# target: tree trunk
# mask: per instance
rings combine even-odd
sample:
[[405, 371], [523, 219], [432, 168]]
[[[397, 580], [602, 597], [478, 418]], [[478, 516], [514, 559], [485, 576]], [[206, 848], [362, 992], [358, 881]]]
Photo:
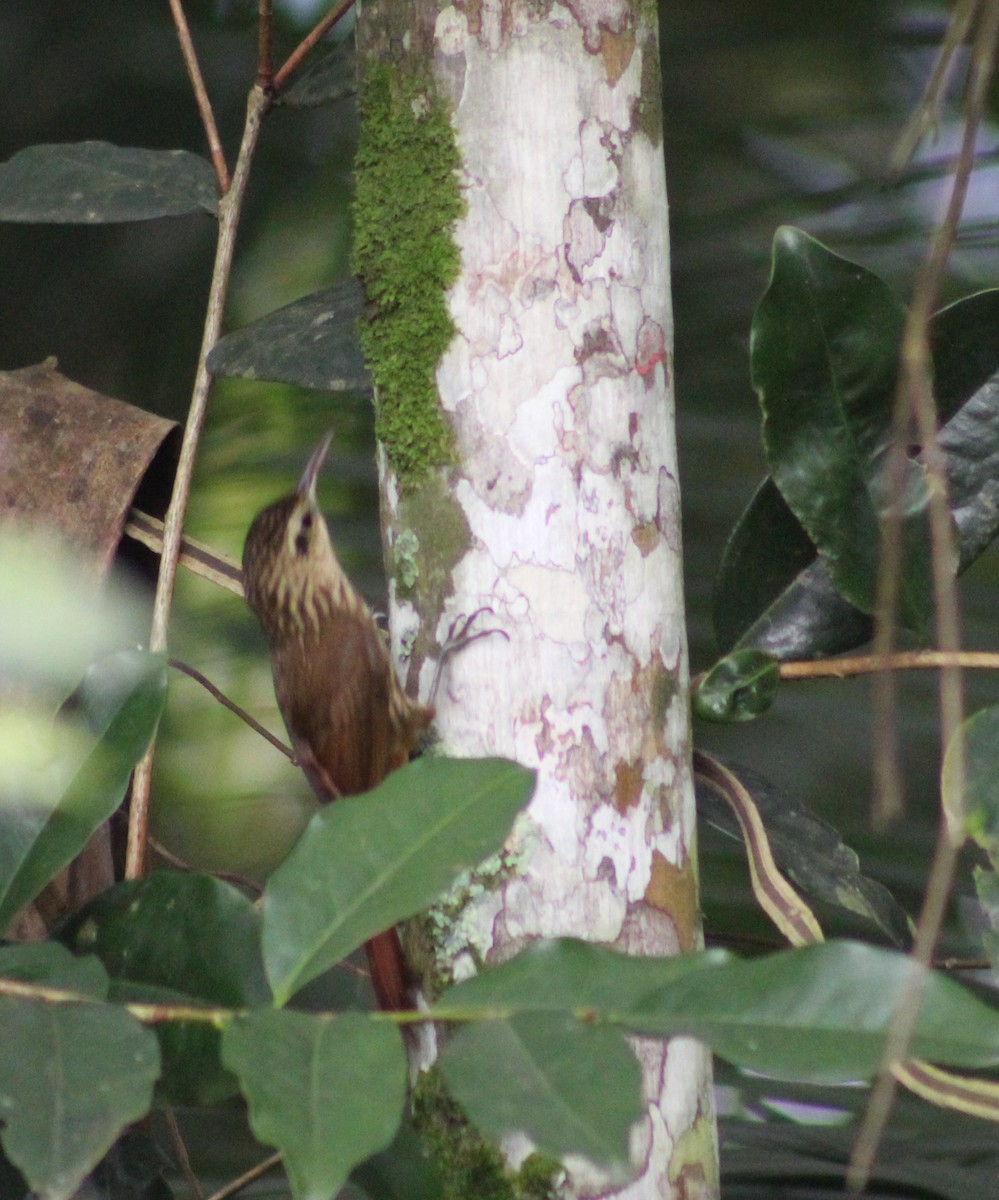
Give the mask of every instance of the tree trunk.
[[[436, 949], [444, 973], [460, 977], [481, 964], [502, 960], [541, 936], [578, 936], [637, 954], [665, 955], [700, 948], [671, 366], [672, 328], [655, 6], [628, 0], [551, 4], [505, 0], [443, 7], [428, 0], [374, 0], [359, 16], [363, 122], [358, 173], [358, 269], [379, 312], [407, 323], [367, 345], [376, 382], [395, 651], [427, 688], [433, 652], [458, 616], [489, 606], [479, 623], [505, 633], [480, 639], [448, 659], [436, 724], [448, 755], [506, 755], [539, 770], [538, 790], [497, 871], [471, 897]], [[718, 1192], [709, 1056], [696, 1042], [639, 1043], [649, 1114], [633, 1141], [638, 1179], [618, 1194], [630, 1197], [709, 1196]], [[608, 1194], [586, 1164], [571, 1164], [568, 1196]], [[443, 240], [419, 223], [438, 220]], [[405, 381], [395, 372], [401, 355], [410, 371]]]

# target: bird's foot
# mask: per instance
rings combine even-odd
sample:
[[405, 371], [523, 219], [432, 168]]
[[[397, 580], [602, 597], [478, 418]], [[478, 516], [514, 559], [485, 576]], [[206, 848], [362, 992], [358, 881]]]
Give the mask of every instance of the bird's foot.
[[496, 634], [509, 641], [509, 636], [505, 630], [494, 628], [485, 628], [472, 632], [472, 627], [478, 618], [484, 614], [496, 615], [490, 606], [482, 606], [468, 615], [463, 614], [455, 619], [442, 646], [429, 696], [428, 707], [434, 706], [446, 662], [451, 656], [479, 639]]

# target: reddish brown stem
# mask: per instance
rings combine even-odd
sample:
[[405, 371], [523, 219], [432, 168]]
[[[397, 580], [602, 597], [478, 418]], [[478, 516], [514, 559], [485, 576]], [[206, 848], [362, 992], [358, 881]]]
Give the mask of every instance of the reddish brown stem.
[[289, 57], [273, 78], [272, 85], [273, 94], [280, 94], [290, 77], [314, 47], [353, 6], [355, 0], [342, 0], [339, 4], [320, 20]]
[[227, 195], [231, 182], [230, 177], [210, 100], [203, 79], [181, 0], [169, 0], [170, 6], [182, 53], [192, 86], [206, 136], [215, 172], [220, 196]]

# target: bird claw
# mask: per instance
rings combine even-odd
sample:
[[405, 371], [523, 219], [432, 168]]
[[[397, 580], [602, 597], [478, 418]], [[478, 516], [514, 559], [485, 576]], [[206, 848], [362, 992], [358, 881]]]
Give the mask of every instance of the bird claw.
[[455, 653], [465, 648], [473, 642], [496, 633], [509, 641], [509, 635], [504, 629], [488, 628], [471, 633], [470, 629], [479, 616], [485, 613], [496, 615], [490, 606], [482, 606], [468, 615], [463, 614], [455, 619], [442, 646], [429, 696], [428, 705], [433, 708], [439, 688], [445, 664], [448, 658]]
[[467, 616], [463, 614], [454, 620], [450, 628], [447, 637], [441, 650], [441, 657], [444, 658], [483, 637], [498, 634], [509, 640], [509, 636], [505, 630], [494, 628], [486, 628], [473, 633], [468, 633], [471, 627], [478, 617], [485, 613], [495, 615], [493, 609], [489, 606], [482, 606]]

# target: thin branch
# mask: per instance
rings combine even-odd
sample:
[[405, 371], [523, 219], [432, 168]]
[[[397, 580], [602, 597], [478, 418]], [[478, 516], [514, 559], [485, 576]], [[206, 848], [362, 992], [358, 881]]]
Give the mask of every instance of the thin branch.
[[258, 59], [256, 85], [268, 95], [273, 95], [273, 50], [272, 45], [273, 27], [272, 0], [259, 0], [258, 11]]
[[[211, 380], [206, 364], [207, 356], [219, 338], [225, 301], [231, 270], [237, 230], [253, 155], [263, 119], [270, 106], [270, 99], [255, 86], [250, 93], [242, 142], [231, 187], [219, 205], [219, 236], [208, 302], [204, 332], [190, 409], [182, 443], [173, 491], [164, 526], [162, 554], [150, 638], [150, 649], [154, 652], [165, 651], [171, 603], [182, 539], [182, 530], [198, 444], [205, 417]], [[136, 769], [133, 782], [125, 870], [126, 879], [139, 878], [144, 872], [148, 834], [148, 809], [154, 748], [152, 744]]]
[[[999, 26], [999, 4], [991, 3], [982, 10], [970, 65], [966, 125], [946, 216], [937, 233], [929, 258], [919, 277], [903, 343], [901, 390], [904, 386], [910, 396], [929, 479], [932, 559], [938, 645], [943, 652], [956, 652], [960, 645], [960, 625], [953, 565], [954, 559], [953, 536], [947, 499], [946, 463], [937, 438], [929, 359], [928, 328], [933, 305], [956, 235], [972, 171], [977, 133], [984, 118], [987, 94], [994, 66]], [[893, 1105], [896, 1086], [892, 1068], [906, 1059], [922, 1003], [924, 981], [937, 942], [953, 880], [958, 848], [944, 816], [940, 820], [935, 852], [912, 952], [911, 978], [894, 1013], [877, 1078], [854, 1147], [847, 1178], [848, 1187], [859, 1191], [865, 1187]], [[963, 795], [964, 765], [960, 732], [963, 716], [961, 665], [951, 662], [942, 668], [940, 680], [940, 714], [942, 743], [951, 752], [959, 796]]]
[[168, 1105], [164, 1107], [164, 1115], [175, 1154], [180, 1164], [181, 1170], [190, 1193], [193, 1200], [204, 1200], [204, 1195], [201, 1189], [200, 1184], [192, 1168], [189, 1155], [172, 1106]]
[[[242, 598], [244, 594], [242, 584], [242, 574], [240, 562], [224, 552], [184, 535], [181, 540], [181, 547], [178, 565]], [[132, 507], [129, 512], [124, 531], [126, 535], [159, 555], [163, 549], [163, 522]]]
[[919, 144], [928, 131], [936, 131], [945, 94], [957, 60], [957, 52], [964, 42], [977, 14], [980, 0], [958, 0], [950, 18], [944, 38], [936, 58], [926, 87], [913, 115], [899, 139], [891, 158], [891, 175], [898, 176], [908, 166]]
[[321, 19], [293, 52], [275, 75], [273, 81], [273, 94], [280, 94], [291, 75], [295, 72], [312, 49], [353, 6], [356, 0], [342, 0], [325, 17]]
[[294, 752], [242, 708], [226, 696], [198, 670], [176, 659], [169, 659], [167, 664], [196, 681], [215, 699], [226, 708], [236, 715], [280, 752], [292, 761], [296, 762]]
[[279, 1152], [261, 1161], [242, 1175], [211, 1195], [207, 1200], [227, 1200], [252, 1183], [282, 1163], [282, 1156]]
[[829, 678], [843, 678], [883, 671], [895, 671], [919, 669], [941, 669], [952, 667], [968, 669], [999, 670], [999, 653], [968, 651], [945, 652], [941, 651], [910, 651], [896, 653], [886, 658], [874, 654], [816, 661], [796, 661], [780, 663], [779, 671], [781, 679], [794, 680]]
[[230, 177], [210, 100], [207, 93], [181, 0], [169, 0], [170, 7], [184, 60], [194, 92], [216, 174], [219, 195], [224, 196], [229, 192]]

